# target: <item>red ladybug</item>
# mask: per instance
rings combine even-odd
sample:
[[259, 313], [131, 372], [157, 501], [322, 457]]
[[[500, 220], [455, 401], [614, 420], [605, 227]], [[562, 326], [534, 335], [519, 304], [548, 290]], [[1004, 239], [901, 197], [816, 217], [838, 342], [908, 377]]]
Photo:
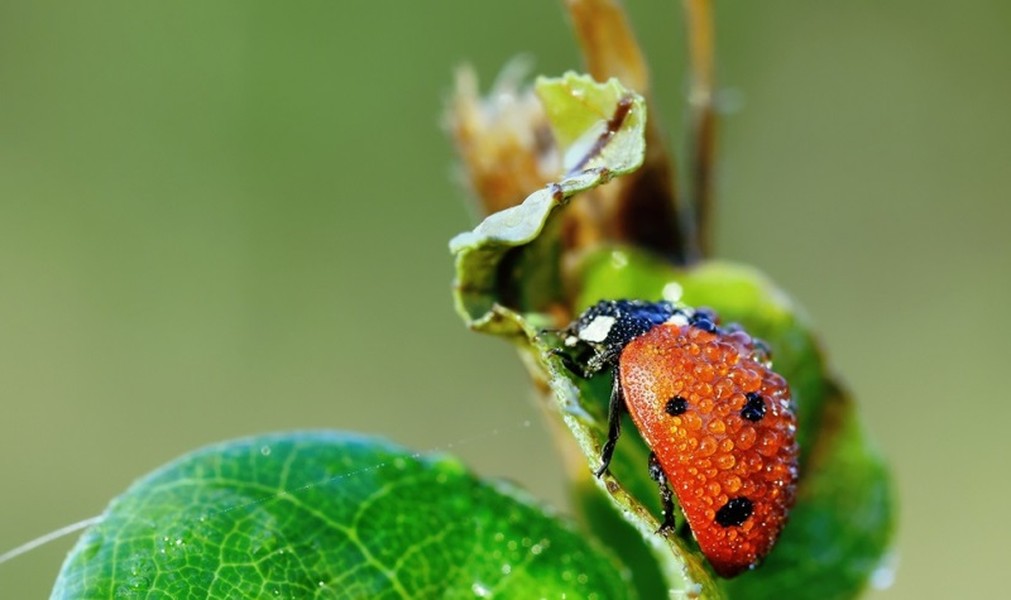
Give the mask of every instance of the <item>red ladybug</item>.
[[598, 477], [607, 470], [620, 432], [622, 414], [628, 412], [651, 450], [648, 471], [659, 487], [664, 510], [661, 534], [675, 529], [672, 490], [702, 551], [718, 575], [730, 578], [756, 566], [775, 544], [794, 501], [798, 470], [798, 448], [795, 440], [796, 420], [787, 381], [770, 368], [768, 349], [737, 326], [720, 327], [714, 312], [675, 306], [672, 302], [601, 301], [560, 332], [567, 350], [552, 351], [572, 373], [587, 378], [607, 369], [613, 376], [606, 441], [603, 447]]

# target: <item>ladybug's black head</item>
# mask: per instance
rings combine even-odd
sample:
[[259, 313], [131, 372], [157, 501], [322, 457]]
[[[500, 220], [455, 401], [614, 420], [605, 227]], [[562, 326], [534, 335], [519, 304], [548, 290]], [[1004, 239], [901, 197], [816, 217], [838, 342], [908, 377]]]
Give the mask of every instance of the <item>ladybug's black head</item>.
[[598, 372], [616, 365], [626, 345], [659, 325], [666, 323], [682, 326], [690, 325], [710, 332], [719, 332], [717, 316], [711, 310], [680, 307], [669, 301], [649, 302], [638, 300], [604, 300], [587, 309], [578, 319], [559, 332], [567, 350], [557, 349], [551, 351], [552, 355], [560, 356], [569, 370], [583, 377], [589, 377]]
[[628, 343], [656, 326], [683, 314], [687, 325], [689, 316], [668, 301], [648, 302], [637, 300], [605, 300], [598, 303], [585, 311], [579, 318], [563, 331], [565, 345], [571, 347], [581, 344], [589, 345], [599, 352], [613, 353], [618, 352]]

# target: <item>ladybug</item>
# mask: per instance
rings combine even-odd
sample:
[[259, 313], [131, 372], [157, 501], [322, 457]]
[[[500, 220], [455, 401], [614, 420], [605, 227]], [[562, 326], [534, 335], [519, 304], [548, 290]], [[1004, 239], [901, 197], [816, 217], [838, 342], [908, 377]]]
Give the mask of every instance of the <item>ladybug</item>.
[[610, 300], [598, 302], [560, 332], [565, 348], [551, 350], [568, 370], [585, 379], [607, 370], [613, 378], [608, 417], [608, 431], [596, 477], [606, 472], [620, 434], [623, 413], [628, 413], [650, 449], [649, 474], [658, 485], [663, 508], [663, 520], [658, 533], [667, 534], [675, 530], [673, 498], [675, 495], [698, 545], [717, 574], [728, 579], [757, 566], [773, 546], [781, 532], [794, 501], [798, 476], [798, 449], [795, 438], [796, 419], [787, 381], [771, 369], [769, 348], [736, 325], [721, 327], [714, 311], [679, 306], [667, 301]]

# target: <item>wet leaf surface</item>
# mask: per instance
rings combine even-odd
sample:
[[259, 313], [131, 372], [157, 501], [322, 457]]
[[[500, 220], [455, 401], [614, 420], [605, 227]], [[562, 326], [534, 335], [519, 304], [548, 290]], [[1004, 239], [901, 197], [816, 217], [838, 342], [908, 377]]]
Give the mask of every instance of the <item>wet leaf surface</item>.
[[184, 456], [139, 481], [111, 503], [102, 520], [83, 535], [63, 565], [52, 598], [427, 598], [522, 597], [631, 598], [626, 574], [606, 552], [508, 486], [478, 480], [453, 458], [420, 455], [376, 439], [329, 431], [265, 436], [223, 443]]

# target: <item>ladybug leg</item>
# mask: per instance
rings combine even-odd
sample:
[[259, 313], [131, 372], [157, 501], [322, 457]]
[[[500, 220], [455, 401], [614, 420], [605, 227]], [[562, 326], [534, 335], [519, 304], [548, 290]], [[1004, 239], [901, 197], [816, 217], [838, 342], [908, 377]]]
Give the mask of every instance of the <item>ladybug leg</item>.
[[601, 453], [601, 465], [595, 472], [595, 476], [599, 478], [608, 469], [616, 444], [621, 432], [621, 422], [622, 416], [627, 410], [624, 399], [619, 376], [616, 369], [612, 372], [612, 389], [610, 399], [608, 415], [608, 431], [607, 438]]
[[687, 521], [684, 521], [678, 529], [678, 535], [683, 539], [691, 539], [692, 533]]
[[606, 348], [590, 357], [586, 362], [586, 370], [590, 373], [596, 373], [609, 367], [613, 367], [617, 365], [621, 352], [623, 346], [613, 346]]
[[655, 454], [651, 452], [649, 459], [649, 475], [658, 485], [662, 505], [663, 515], [663, 521], [656, 533], [665, 534], [675, 530], [675, 522], [673, 502], [673, 495], [667, 483], [667, 479]]

